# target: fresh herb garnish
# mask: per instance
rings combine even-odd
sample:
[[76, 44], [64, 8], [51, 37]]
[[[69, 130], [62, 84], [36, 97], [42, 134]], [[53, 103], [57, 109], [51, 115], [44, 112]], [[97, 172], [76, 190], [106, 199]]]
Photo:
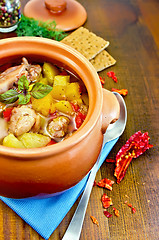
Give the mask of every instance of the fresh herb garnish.
[[6, 92], [2, 94], [0, 94], [0, 102], [2, 102], [6, 104], [14, 103], [15, 102], [19, 99], [18, 104], [22, 105], [23, 104], [27, 104], [30, 100], [31, 96], [32, 96], [37, 99], [40, 99], [44, 97], [49, 93], [51, 92], [52, 88], [51, 86], [44, 84], [38, 82], [34, 84], [30, 91], [29, 88], [29, 82], [24, 74], [19, 80], [18, 83], [18, 88], [17, 90], [11, 89]]
[[18, 98], [19, 93], [15, 90], [11, 89], [6, 92], [2, 94], [0, 94], [0, 102], [2, 102], [8, 104], [15, 102], [19, 99]]
[[30, 89], [29, 88], [29, 82], [26, 77], [25, 75], [22, 75], [18, 81], [18, 87], [19, 91], [22, 91]]
[[47, 38], [57, 40], [55, 41], [60, 41], [65, 37], [68, 35], [63, 31], [56, 28], [56, 22], [54, 21], [48, 21], [44, 22], [36, 20], [35, 19], [26, 17], [22, 14], [21, 20], [18, 25], [17, 30], [16, 29], [17, 36], [34, 36]]
[[35, 83], [31, 90], [31, 94], [34, 98], [39, 99], [40, 99], [46, 96], [52, 89], [52, 87], [48, 85], [41, 83], [37, 82], [36, 85]]

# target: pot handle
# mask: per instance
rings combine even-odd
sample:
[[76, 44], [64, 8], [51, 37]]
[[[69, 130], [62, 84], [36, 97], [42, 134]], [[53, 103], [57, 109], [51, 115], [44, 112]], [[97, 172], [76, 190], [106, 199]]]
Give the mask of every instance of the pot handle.
[[103, 99], [102, 116], [102, 131], [103, 135], [105, 133], [107, 128], [109, 124], [115, 122], [117, 120], [118, 120], [120, 112], [120, 106], [118, 101], [115, 95], [111, 92], [103, 88]]

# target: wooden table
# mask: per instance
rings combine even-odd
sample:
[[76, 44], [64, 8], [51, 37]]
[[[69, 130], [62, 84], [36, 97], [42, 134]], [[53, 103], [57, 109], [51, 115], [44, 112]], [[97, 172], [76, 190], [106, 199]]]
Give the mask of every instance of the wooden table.
[[[126, 240], [146, 240], [159, 240], [159, 213], [158, 209], [159, 175], [159, 144], [158, 140], [159, 132], [159, 2], [155, 0], [78, 0], [86, 8], [88, 15], [88, 19], [84, 26], [105, 39], [110, 41], [110, 45], [107, 50], [117, 61], [116, 65], [98, 74], [105, 78], [105, 87], [110, 91], [112, 87], [121, 89], [124, 88], [128, 89], [128, 94], [125, 98], [128, 111], [128, 119], [126, 129], [124, 133], [109, 155], [109, 158], [114, 158], [118, 151], [130, 136], [139, 130], [143, 132], [148, 131], [150, 138], [150, 142], [154, 147], [145, 152], [142, 156], [132, 161], [128, 169], [124, 180], [119, 184], [113, 184], [113, 191], [103, 190], [102, 188], [94, 187], [90, 199], [81, 235], [81, 240]], [[38, 234], [8, 207], [2, 202], [0, 202], [0, 239], [11, 240], [19, 239], [32, 240], [42, 239]], [[112, 199], [115, 207], [119, 210], [120, 215], [118, 218], [114, 215], [109, 219], [104, 216], [101, 201], [101, 197], [103, 193], [107, 193]], [[78, 200], [49, 239], [52, 240], [60, 240], [62, 237], [72, 217], [78, 202]], [[114, 164], [104, 163], [98, 172], [96, 178], [97, 181], [103, 178], [108, 178], [117, 181], [113, 175], [114, 171]], [[114, 71], [118, 79], [118, 83], [107, 77], [106, 73], [111, 70]], [[126, 200], [136, 208], [136, 213], [132, 214], [131, 210], [128, 206], [124, 204]], [[93, 224], [89, 216], [92, 215], [98, 219], [99, 227]], [[1, 34], [0, 38], [9, 37], [15, 34]], [[27, 1], [23, 0], [22, 8]], [[113, 213], [112, 207], [108, 210]]]

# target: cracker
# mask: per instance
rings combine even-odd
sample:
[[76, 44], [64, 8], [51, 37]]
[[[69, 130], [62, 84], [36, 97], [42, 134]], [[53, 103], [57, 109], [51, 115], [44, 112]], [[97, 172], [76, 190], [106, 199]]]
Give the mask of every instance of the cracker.
[[105, 50], [103, 50], [103, 51], [99, 53], [99, 54], [95, 56], [96, 57], [92, 59], [91, 58], [90, 63], [93, 65], [97, 72], [104, 70], [104, 69], [109, 67], [115, 64], [116, 62], [116, 60]]
[[109, 45], [109, 42], [91, 32], [87, 29], [83, 27], [80, 27], [62, 40], [61, 42], [62, 42], [70, 46], [75, 49], [79, 52], [89, 60], [93, 59], [93, 58]]

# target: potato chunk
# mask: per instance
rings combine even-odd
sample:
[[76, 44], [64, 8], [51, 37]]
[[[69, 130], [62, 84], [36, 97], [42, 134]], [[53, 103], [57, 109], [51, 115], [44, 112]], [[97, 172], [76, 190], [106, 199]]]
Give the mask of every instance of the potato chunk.
[[68, 81], [69, 83], [70, 77], [71, 76], [66, 76], [58, 75], [54, 77], [53, 91], [52, 89], [51, 93], [53, 97], [54, 98], [58, 100], [65, 100], [66, 98], [66, 88]]
[[26, 148], [34, 148], [43, 147], [47, 145], [51, 140], [51, 138], [47, 136], [41, 135], [43, 134], [31, 133], [24, 133], [24, 134], [18, 137], [18, 138], [22, 143], [25, 147]]
[[68, 83], [66, 89], [66, 98], [68, 101], [79, 99], [81, 97], [80, 94], [80, 88], [79, 83], [75, 82], [71, 83]]
[[14, 148], [25, 148], [25, 147], [22, 142], [17, 139], [11, 132], [10, 134], [6, 136], [3, 140], [3, 146]]
[[52, 113], [51, 109], [53, 109], [53, 107], [54, 101], [52, 96], [50, 92], [49, 94], [45, 96], [46, 97], [40, 99], [36, 99], [32, 97], [31, 100], [33, 109], [38, 112], [45, 116], [49, 116], [47, 115], [51, 112]]
[[59, 111], [69, 115], [72, 115], [73, 111], [72, 107], [69, 101], [62, 100], [56, 103], [55, 104], [55, 108]]
[[43, 65], [43, 73], [45, 78], [47, 78], [49, 84], [52, 85], [53, 85], [54, 79], [55, 76], [58, 75], [59, 71], [55, 66], [50, 63], [45, 62]]
[[70, 76], [68, 75], [64, 76], [62, 75], [58, 75], [54, 77], [54, 86], [60, 85], [61, 86], [66, 86], [67, 84], [67, 82], [68, 84], [70, 80]]

